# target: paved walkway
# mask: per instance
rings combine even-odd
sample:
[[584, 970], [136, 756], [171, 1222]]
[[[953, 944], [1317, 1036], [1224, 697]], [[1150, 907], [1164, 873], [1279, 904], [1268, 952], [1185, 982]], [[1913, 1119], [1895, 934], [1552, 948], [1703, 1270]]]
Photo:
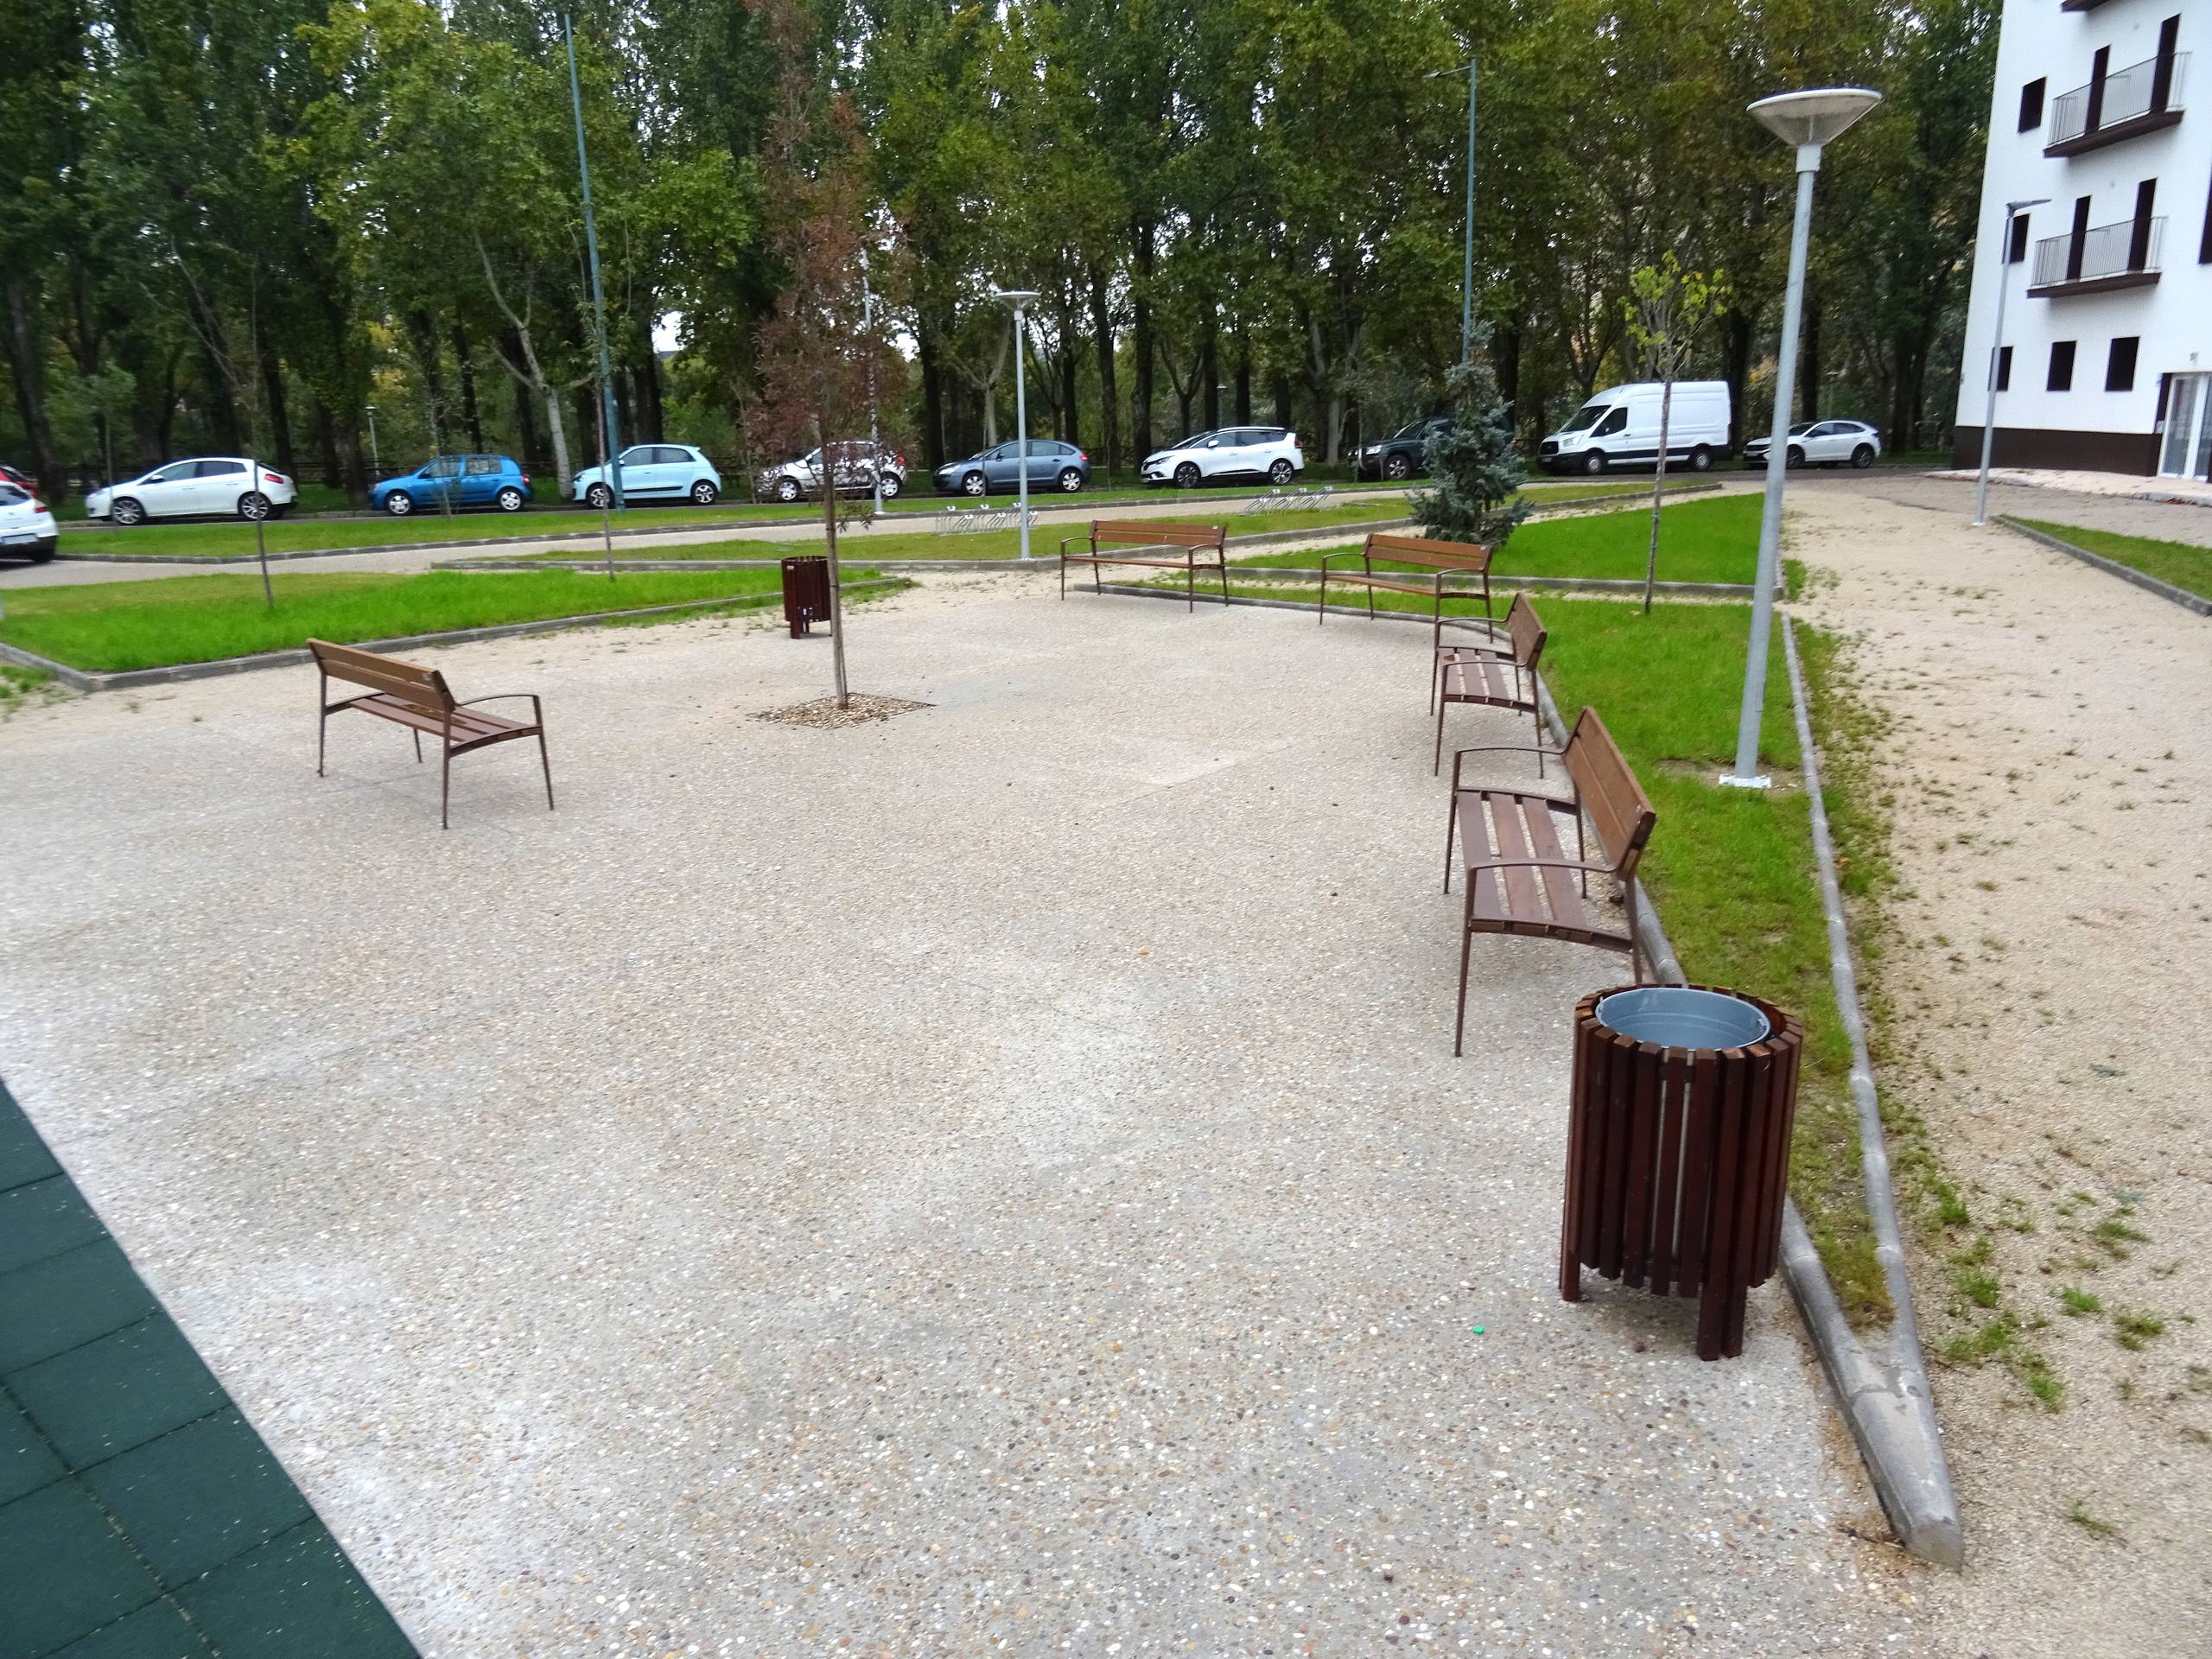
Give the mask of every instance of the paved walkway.
[[493, 750], [457, 767], [453, 831], [437, 831], [435, 774], [372, 721], [334, 726], [332, 777], [314, 776], [307, 677], [283, 671], [72, 702], [0, 723], [0, 844], [14, 849], [0, 925], [0, 1047], [22, 1102], [405, 1629], [428, 1654], [1382, 1654], [1916, 1653], [1866, 1488], [1777, 1281], [1755, 1294], [1743, 1360], [1701, 1365], [1690, 1352], [1694, 1308], [1603, 1284], [1568, 1307], [1554, 1284], [1570, 1008], [1618, 964], [1564, 946], [1478, 941], [1467, 1059], [1450, 1058], [1455, 910], [1436, 887], [1442, 791], [1428, 774], [1421, 632], [1118, 598], [1056, 601], [1034, 580], [944, 577], [855, 617], [855, 684], [932, 705], [888, 724], [823, 733], [749, 718], [826, 689], [827, 644], [727, 621], [492, 643], [440, 655], [464, 689], [543, 690], [561, 810], [547, 814], [524, 758]]

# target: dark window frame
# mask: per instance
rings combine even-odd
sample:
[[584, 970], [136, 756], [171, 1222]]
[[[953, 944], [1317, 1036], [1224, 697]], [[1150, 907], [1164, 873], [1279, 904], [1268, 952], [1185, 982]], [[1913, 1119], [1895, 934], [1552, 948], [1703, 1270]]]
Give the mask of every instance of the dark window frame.
[[1995, 385], [1998, 392], [2003, 392], [2010, 390], [2013, 354], [2013, 346], [2007, 345], [1999, 348]]
[[2109, 344], [2105, 385], [2106, 391], [2130, 392], [2134, 390], [2139, 355], [2140, 336], [2113, 337]]
[[2024, 263], [2027, 257], [2030, 234], [2031, 215], [2023, 211], [2012, 217], [2005, 263], [2011, 264]]
[[2021, 89], [2018, 118], [2018, 130], [2024, 132], [2037, 130], [2044, 123], [2047, 78], [2038, 78], [2024, 85]]
[[2076, 363], [2078, 341], [2069, 340], [2051, 342], [2045, 390], [2050, 392], [2069, 392], [2073, 388], [2073, 378]]

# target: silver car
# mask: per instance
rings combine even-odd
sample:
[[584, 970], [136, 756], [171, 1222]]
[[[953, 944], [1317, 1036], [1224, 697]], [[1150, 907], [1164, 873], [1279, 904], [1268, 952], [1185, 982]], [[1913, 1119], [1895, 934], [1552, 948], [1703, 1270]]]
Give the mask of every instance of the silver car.
[[[904, 456], [866, 441], [848, 441], [831, 444], [837, 492], [846, 494], [873, 494], [880, 470], [882, 497], [887, 500], [902, 493], [907, 468]], [[819, 493], [822, 485], [822, 450], [818, 448], [802, 457], [762, 470], [755, 479], [755, 496], [789, 503]]]
[[[1831, 419], [1798, 423], [1789, 428], [1786, 466], [1792, 468], [1810, 465], [1832, 467], [1846, 463], [1860, 469], [1871, 467], [1882, 451], [1879, 431], [1866, 422], [1851, 419]], [[1745, 444], [1744, 457], [1747, 469], [1765, 467], [1771, 437], [1758, 437]]]

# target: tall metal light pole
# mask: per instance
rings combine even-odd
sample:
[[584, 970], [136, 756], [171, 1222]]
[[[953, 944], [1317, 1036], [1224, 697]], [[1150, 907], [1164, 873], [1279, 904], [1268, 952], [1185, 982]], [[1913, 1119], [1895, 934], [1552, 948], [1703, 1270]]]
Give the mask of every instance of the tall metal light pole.
[[867, 339], [869, 412], [869, 434], [873, 487], [873, 511], [879, 518], [882, 512], [882, 460], [877, 399], [875, 351], [874, 338], [873, 298], [865, 246], [861, 254], [864, 314], [863, 330]]
[[607, 433], [609, 474], [615, 511], [626, 511], [619, 435], [615, 417], [610, 356], [607, 343], [600, 263], [591, 195], [575, 56], [569, 14], [562, 14], [571, 79], [572, 100], [586, 228], [601, 389], [602, 417]]
[[374, 420], [375, 404], [367, 403], [364, 407], [368, 418], [369, 434], [372, 449], [372, 467], [377, 474], [381, 474], [381, 465]]
[[1463, 364], [1472, 361], [1472, 312], [1474, 181], [1476, 132], [1477, 64], [1472, 59], [1468, 62], [1468, 137], [1466, 162], [1465, 245], [1463, 279]]
[[1997, 268], [1998, 301], [1994, 334], [1990, 349], [1984, 416], [1984, 429], [1974, 523], [1974, 527], [1986, 527], [1988, 484], [1992, 461], [1999, 361], [2004, 345], [2004, 325], [2011, 254], [2012, 227], [2019, 213], [2036, 206], [2047, 204], [2049, 198], [2008, 201], [2005, 207], [2005, 229], [1999, 244]]
[[1778, 137], [1796, 148], [1797, 189], [1782, 334], [1777, 354], [1773, 414], [1745, 675], [1733, 772], [1721, 774], [1720, 784], [1747, 788], [1766, 788], [1771, 780], [1758, 772], [1758, 745], [1763, 717], [1789, 437], [1808, 255], [1814, 179], [1820, 169], [1822, 149], [1882, 100], [1879, 93], [1859, 87], [1801, 91], [1764, 99], [1749, 105], [1750, 112]]
[[1019, 437], [1019, 496], [1020, 556], [1024, 562], [1031, 558], [1028, 496], [1029, 474], [1029, 441], [1026, 416], [1026, 381], [1023, 364], [1026, 353], [1026, 308], [1041, 296], [1038, 291], [994, 289], [993, 296], [1013, 308], [1017, 378], [1017, 423]]

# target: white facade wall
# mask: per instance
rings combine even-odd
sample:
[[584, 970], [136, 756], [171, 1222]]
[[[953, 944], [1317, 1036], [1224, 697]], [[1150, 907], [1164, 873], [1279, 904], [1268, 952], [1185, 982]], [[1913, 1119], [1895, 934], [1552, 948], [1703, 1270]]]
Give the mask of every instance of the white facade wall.
[[[2002, 21], [1957, 415], [1959, 459], [1978, 459], [1999, 281], [2006, 285], [2005, 340], [2013, 350], [2008, 388], [1997, 397], [1999, 463], [2152, 472], [2164, 456], [2158, 438], [2166, 376], [2212, 373], [2212, 264], [2200, 262], [2212, 191], [2212, 0], [2104, 0], [2082, 10], [2062, 10], [2062, 0], [2005, 0]], [[2062, 96], [2091, 83], [2098, 48], [2109, 48], [2109, 73], [2157, 58], [2164, 22], [2178, 17], [2170, 108], [2182, 111], [2177, 123], [2070, 156], [2050, 156]], [[2071, 234], [2078, 197], [2089, 197], [2091, 228], [2134, 219], [2140, 181], [2157, 181], [2152, 217], [2164, 220], [2155, 256], [2156, 284], [2031, 296], [2038, 242]], [[2106, 390], [2110, 342], [2128, 336], [2140, 340], [2132, 390]], [[2007, 264], [2006, 201], [2050, 197], [2030, 213], [2025, 259]], [[2071, 390], [2046, 390], [2054, 342], [2076, 342]], [[2023, 87], [2044, 80], [2042, 118], [2031, 130], [2020, 130]], [[2190, 387], [2190, 402], [2212, 401], [2212, 379]], [[2126, 88], [2107, 82], [2117, 106], [2126, 108]]]

